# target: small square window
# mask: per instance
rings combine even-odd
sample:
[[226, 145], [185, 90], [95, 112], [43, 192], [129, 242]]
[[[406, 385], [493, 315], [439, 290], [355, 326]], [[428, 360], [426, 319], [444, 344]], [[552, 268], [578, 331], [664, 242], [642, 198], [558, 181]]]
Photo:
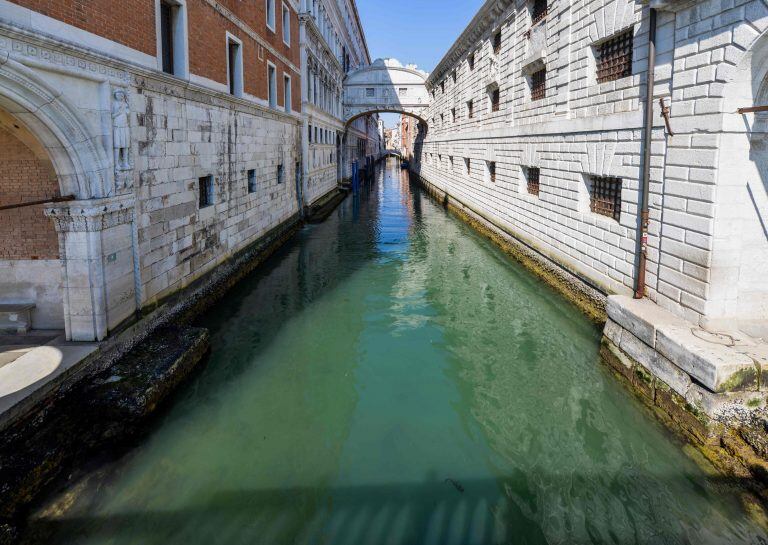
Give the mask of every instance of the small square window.
[[200, 177], [198, 181], [199, 201], [199, 208], [204, 208], [213, 204], [214, 200], [213, 198], [214, 192], [213, 175], [207, 175], [209, 176]]
[[524, 169], [526, 178], [527, 188], [528, 193], [533, 195], [538, 196], [540, 192], [540, 169], [537, 167], [529, 167]]
[[491, 183], [495, 183], [496, 181], [496, 163], [492, 161], [486, 161], [488, 178]]
[[279, 164], [277, 168], [277, 183], [281, 185], [284, 181], [284, 166], [283, 164]]
[[256, 173], [255, 169], [249, 169], [247, 172], [247, 176], [248, 192], [251, 193], [255, 192], [257, 188], [256, 181]]
[[590, 206], [590, 210], [597, 214], [609, 217], [617, 221], [620, 221], [622, 180], [615, 177], [590, 176], [589, 180]]
[[399, 88], [398, 92], [400, 97], [406, 96], [407, 94], [407, 88]]
[[545, 18], [547, 14], [548, 10], [548, 4], [547, 0], [533, 0], [533, 3], [531, 13], [532, 25], [534, 25]]
[[366, 88], [366, 97], [374, 97], [375, 95], [375, 88]]
[[542, 69], [530, 75], [531, 100], [533, 101], [540, 100], [546, 97], [546, 69]]
[[618, 35], [595, 46], [597, 77], [597, 82], [600, 83], [611, 81], [630, 76], [632, 75], [633, 41], [633, 31], [630, 29]]

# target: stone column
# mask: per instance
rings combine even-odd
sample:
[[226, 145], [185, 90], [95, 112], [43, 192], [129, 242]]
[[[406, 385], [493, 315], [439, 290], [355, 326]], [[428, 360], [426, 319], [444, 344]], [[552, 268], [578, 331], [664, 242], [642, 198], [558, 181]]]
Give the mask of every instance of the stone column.
[[64, 311], [66, 338], [72, 341], [98, 341], [104, 339], [112, 329], [128, 318], [132, 317], [136, 309], [133, 248], [133, 229], [134, 211], [133, 196], [125, 196], [60, 203], [46, 209], [46, 215], [52, 218], [59, 236], [60, 253], [62, 262]]

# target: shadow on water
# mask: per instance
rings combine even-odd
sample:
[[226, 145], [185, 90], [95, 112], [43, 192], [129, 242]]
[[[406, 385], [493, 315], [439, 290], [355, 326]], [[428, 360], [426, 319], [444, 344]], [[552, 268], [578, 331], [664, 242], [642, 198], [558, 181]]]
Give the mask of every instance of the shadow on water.
[[[628, 474], [607, 479], [598, 475], [513, 475], [491, 480], [469, 480], [439, 479], [434, 474], [425, 482], [337, 487], [332, 490], [332, 501], [319, 494], [316, 488], [281, 488], [257, 490], [224, 490], [215, 492], [202, 503], [190, 505], [181, 510], [133, 511], [52, 519], [38, 518], [31, 522], [29, 536], [56, 536], [60, 543], [111, 543], [117, 536], [121, 542], [152, 544], [262, 543], [271, 545], [294, 544], [406, 545], [525, 544], [550, 544], [553, 527], [562, 526], [567, 529], [566, 543], [612, 543], [695, 544], [701, 541], [725, 543], [726, 538], [694, 524], [678, 524], [660, 505], [654, 506], [654, 497], [641, 493], [648, 488], [642, 481], [643, 475]], [[530, 483], [558, 488], [565, 479], [577, 488], [571, 496], [592, 498], [591, 504], [569, 503], [572, 498], [567, 495], [562, 498], [562, 511], [550, 513], [549, 521], [542, 521], [541, 505], [531, 500]], [[671, 475], [663, 478], [673, 488], [686, 487], [695, 482], [701, 495], [733, 494], [742, 490], [737, 479], [710, 477], [703, 479], [695, 475]], [[748, 543], [768, 544], [764, 536], [745, 534]], [[608, 496], [603, 488], [606, 483], [615, 495]]]

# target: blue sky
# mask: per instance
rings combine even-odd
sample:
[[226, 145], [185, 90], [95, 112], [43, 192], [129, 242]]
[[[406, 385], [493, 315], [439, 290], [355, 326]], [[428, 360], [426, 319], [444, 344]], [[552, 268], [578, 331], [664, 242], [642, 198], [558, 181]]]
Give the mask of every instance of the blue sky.
[[[393, 57], [405, 64], [414, 63], [424, 70], [431, 71], [458, 37], [483, 3], [483, 0], [357, 0], [357, 4], [372, 59], [383, 57]], [[386, 127], [394, 126], [400, 117], [394, 114], [382, 114]]]

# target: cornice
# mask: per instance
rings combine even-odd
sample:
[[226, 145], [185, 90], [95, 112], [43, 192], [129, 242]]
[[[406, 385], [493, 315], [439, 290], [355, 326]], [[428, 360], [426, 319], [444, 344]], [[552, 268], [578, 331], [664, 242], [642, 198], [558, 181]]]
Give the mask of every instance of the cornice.
[[487, 0], [472, 20], [431, 73], [426, 83], [429, 90], [436, 85], [455, 64], [465, 56], [469, 49], [473, 49], [484, 35], [493, 27], [500, 16], [513, 4], [513, 0]]
[[339, 72], [343, 74], [343, 67], [325, 39], [311, 14], [304, 12], [299, 13], [300, 22], [304, 22], [316, 37], [317, 41], [319, 41], [324, 49], [326, 54], [331, 58], [334, 65], [338, 70]]

